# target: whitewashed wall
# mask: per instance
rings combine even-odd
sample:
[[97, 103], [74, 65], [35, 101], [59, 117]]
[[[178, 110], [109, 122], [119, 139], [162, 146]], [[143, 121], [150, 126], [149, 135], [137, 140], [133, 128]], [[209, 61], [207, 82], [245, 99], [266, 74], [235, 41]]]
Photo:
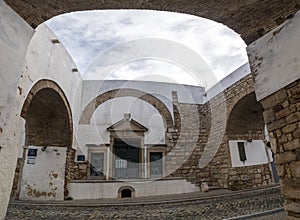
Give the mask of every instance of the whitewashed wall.
[[83, 183], [84, 182], [70, 182], [70, 196], [75, 199], [91, 199], [114, 198], [118, 198], [118, 190], [122, 187], [126, 186], [130, 186], [135, 189], [135, 197], [156, 196], [163, 195], [178, 194], [195, 192], [199, 192], [199, 188], [193, 184], [183, 179], [169, 179], [171, 180], [148, 181], [139, 181], [117, 182], [113, 182], [107, 183], [103, 182], [101, 183], [94, 181], [93, 183], [92, 181]]
[[83, 89], [82, 102], [81, 109], [83, 110], [89, 102], [95, 98], [96, 96], [108, 91], [115, 89], [126, 89], [130, 88], [140, 90], [146, 93], [150, 94], [154, 96], [163, 102], [167, 107], [173, 116], [172, 95], [172, 91], [177, 91], [178, 99], [179, 103], [203, 104], [203, 96], [205, 92], [204, 88], [196, 86], [184, 85], [169, 83], [154, 82], [140, 81], [112, 80], [85, 80], [83, 83]]
[[10, 195], [18, 153], [18, 148], [20, 137], [19, 128], [23, 126], [21, 120], [18, 116], [20, 115], [19, 109], [20, 103], [16, 97], [19, 96], [18, 89], [18, 85], [26, 53], [27, 47], [31, 38], [35, 31], [8, 6], [2, 1], [0, 1], [0, 81], [0, 86], [1, 90], [0, 101], [0, 160], [0, 219], [4, 219]]
[[[72, 71], [76, 66], [69, 54], [61, 43], [53, 43], [52, 40], [57, 38], [45, 24], [41, 24], [36, 30], [36, 32], [33, 36], [29, 44], [25, 60], [25, 64], [23, 68], [23, 77], [19, 84], [19, 86], [23, 91], [20, 99], [23, 104], [30, 90], [36, 82], [42, 79], [46, 79], [51, 80], [57, 83], [63, 91], [69, 103], [72, 112], [73, 120], [73, 130], [76, 131], [80, 115], [81, 92], [82, 86], [82, 79], [80, 73]], [[77, 143], [73, 140], [73, 147], [76, 148]], [[22, 106], [19, 106], [19, 113], [21, 111]]]
[[[76, 137], [79, 144], [79, 149], [78, 153], [87, 155], [87, 149], [86, 144], [110, 144], [109, 135], [111, 134], [105, 129], [124, 118], [123, 117], [124, 113], [130, 112], [133, 119], [137, 121], [149, 129], [145, 134], [145, 144], [149, 145], [160, 144], [165, 144], [165, 136], [166, 128], [164, 125], [164, 120], [158, 111], [158, 110], [148, 103], [135, 97], [122, 97], [109, 100], [100, 105], [94, 113], [92, 117], [89, 125], [80, 124]], [[174, 118], [173, 112], [172, 91], [177, 91], [178, 102], [185, 103], [202, 104], [204, 99], [204, 88], [193, 86], [168, 83], [137, 81], [115, 80], [109, 80], [105, 81], [99, 80], [88, 80], [83, 82], [82, 97], [81, 110], [82, 112], [89, 102], [99, 95], [108, 91], [116, 89], [135, 89], [153, 95], [165, 104], [173, 118]]]
[[0, 54], [0, 86], [2, 93], [0, 100], [0, 144], [1, 148], [0, 153], [1, 164], [0, 165], [0, 220], [4, 217], [9, 199], [17, 158], [17, 156], [21, 156], [21, 151], [20, 147], [24, 144], [24, 120], [20, 118], [21, 109], [28, 93], [34, 84], [41, 79], [47, 79], [55, 81], [63, 90], [70, 104], [72, 112], [76, 112], [73, 116], [74, 125], [78, 124], [79, 116], [75, 114], [79, 112], [80, 107], [81, 87], [81, 75], [77, 72], [72, 72], [72, 69], [76, 67], [65, 48], [60, 44], [53, 44], [50, 40], [56, 38], [45, 25], [41, 25], [35, 31], [1, 0], [0, 5], [0, 51], [6, 51]]
[[28, 156], [26, 151], [26, 156], [21, 183], [20, 200], [39, 200], [43, 201], [50, 200], [64, 200], [64, 190], [65, 170], [66, 154], [67, 148], [59, 147], [48, 147], [43, 150], [42, 151], [42, 147], [29, 146], [28, 150], [29, 149], [37, 149], [37, 157]]
[[258, 101], [268, 96], [291, 83], [300, 78], [300, 45], [299, 41], [300, 31], [300, 11], [295, 16], [264, 36], [248, 46], [247, 51], [250, 56], [250, 60], [252, 63], [252, 70], [257, 74], [255, 85], [255, 90]]
[[[231, 160], [232, 164], [232, 167], [236, 167], [249, 166], [254, 165], [265, 164], [272, 161], [271, 152], [269, 148], [268, 150], [268, 154], [267, 156], [266, 149], [266, 148], [263, 141], [261, 140], [252, 140], [252, 142], [248, 142], [247, 140], [230, 140], [229, 143]], [[239, 153], [238, 148], [238, 142], [244, 142], [245, 150], [246, 155], [247, 159], [245, 162], [240, 161]]]
[[152, 145], [157, 144], [165, 144], [165, 135], [166, 129], [164, 125], [163, 119], [158, 110], [148, 103], [144, 101], [131, 97], [123, 97], [110, 100], [104, 103], [97, 108], [91, 119], [91, 123], [88, 125], [79, 125], [79, 129], [77, 135], [77, 139], [82, 153], [86, 154], [87, 152], [86, 144], [93, 144], [97, 145], [102, 144], [110, 144], [110, 133], [106, 129], [117, 122], [124, 118], [124, 113], [131, 112], [131, 118], [135, 120], [144, 126], [149, 129], [145, 134], [145, 139], [144, 143]]

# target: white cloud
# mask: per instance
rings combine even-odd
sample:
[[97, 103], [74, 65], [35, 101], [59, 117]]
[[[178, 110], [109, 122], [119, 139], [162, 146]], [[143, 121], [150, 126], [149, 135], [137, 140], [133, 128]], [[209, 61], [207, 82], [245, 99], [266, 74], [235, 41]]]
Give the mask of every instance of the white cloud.
[[[208, 65], [215, 74], [217, 79], [221, 79], [248, 61], [245, 48], [245, 44], [238, 34], [221, 24], [206, 19], [184, 14], [168, 12], [133, 10], [104, 10], [100, 11], [93, 11], [77, 12], [61, 15], [53, 18], [46, 23], [63, 43], [73, 58], [79, 69], [82, 73], [87, 69], [89, 64], [100, 54], [116, 45], [139, 39], [150, 38], [166, 39], [182, 44], [196, 52]], [[161, 75], [167, 77], [161, 73], [166, 72], [175, 80], [183, 83], [190, 84], [192, 80], [187, 77], [187, 72], [177, 66], [173, 66], [169, 63], [159, 62], [144, 62], [137, 61], [138, 64], [131, 63], [112, 74], [111, 77], [118, 79], [128, 79], [128, 76], [139, 76], [141, 71], [148, 71], [148, 75], [143, 73], [143, 78], [149, 79], [150, 72], [156, 75]], [[91, 78], [91, 75], [85, 75]], [[138, 70], [134, 69], [138, 66]], [[125, 75], [125, 71], [129, 73]], [[95, 75], [96, 78], [100, 77]]]

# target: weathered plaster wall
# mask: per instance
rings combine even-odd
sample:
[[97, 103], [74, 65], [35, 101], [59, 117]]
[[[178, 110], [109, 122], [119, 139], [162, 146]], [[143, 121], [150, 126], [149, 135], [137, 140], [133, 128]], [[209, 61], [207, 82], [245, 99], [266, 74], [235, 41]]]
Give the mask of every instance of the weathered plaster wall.
[[86, 144], [110, 144], [110, 132], [106, 130], [110, 126], [123, 119], [125, 113], [130, 112], [132, 119], [136, 120], [141, 124], [148, 128], [148, 130], [145, 134], [145, 144], [165, 144], [165, 136], [166, 128], [164, 125], [163, 119], [157, 110], [153, 106], [146, 102], [136, 98], [130, 97], [124, 97], [120, 98], [116, 98], [105, 102], [97, 108], [92, 117], [90, 124], [86, 125], [79, 124], [79, 129], [77, 134], [77, 138], [81, 152], [86, 154]]
[[139, 90], [152, 95], [162, 101], [167, 107], [171, 113], [173, 112], [172, 99], [172, 91], [177, 91], [178, 101], [181, 103], [185, 103], [198, 104], [203, 103], [203, 96], [205, 92], [203, 87], [184, 85], [169, 83], [153, 82], [137, 81], [115, 80], [104, 80], [106, 81], [98, 80], [85, 80], [83, 83], [82, 101], [81, 106], [82, 111], [87, 105], [90, 102], [98, 95], [115, 89], [134, 89]]
[[[110, 133], [105, 129], [123, 118], [124, 113], [130, 112], [133, 119], [150, 129], [145, 134], [145, 144], [165, 144], [165, 135], [167, 128], [167, 126], [164, 121], [165, 120], [158, 110], [159, 106], [154, 107], [146, 101], [139, 99], [143, 97], [132, 97], [128, 96], [119, 98], [117, 93], [116, 97], [105, 102], [98, 106], [97, 109], [93, 108], [92, 111], [94, 111], [89, 124], [79, 124], [79, 130], [77, 134], [77, 139], [82, 153], [86, 154], [87, 152], [86, 144], [109, 144], [109, 137]], [[82, 111], [87, 107], [85, 106], [99, 95], [104, 96], [110, 96], [104, 92], [116, 89], [135, 89], [152, 95], [162, 102], [169, 109], [167, 109], [174, 119], [173, 113], [172, 92], [176, 92], [177, 96], [178, 102], [189, 103], [202, 103], [203, 101], [204, 88], [192, 86], [176, 84], [154, 82], [132, 81], [111, 81], [83, 81], [82, 106]]]
[[257, 99], [260, 100], [267, 97], [273, 93], [286, 86], [296, 80], [300, 77], [300, 60], [299, 56], [300, 46], [299, 42], [300, 30], [300, 12], [297, 12], [293, 18], [287, 21], [261, 38], [250, 45], [247, 48], [250, 60], [253, 74], [256, 75], [255, 82], [255, 88]]
[[[81, 86], [81, 75], [73, 69], [77, 68], [63, 46], [56, 42], [50, 41], [56, 38], [49, 30], [46, 26], [42, 25], [37, 29], [33, 36], [34, 31], [8, 9], [1, 2], [1, 9], [3, 9], [3, 17], [2, 24], [4, 32], [1, 36], [3, 51], [7, 51], [5, 55], [1, 56], [1, 74], [3, 79], [1, 87], [6, 91], [6, 96], [2, 96], [3, 100], [1, 110], [1, 133], [3, 133], [0, 138], [5, 138], [5, 143], [1, 145], [3, 148], [0, 153], [0, 156], [6, 154], [2, 166], [9, 166], [3, 169], [8, 174], [2, 175], [6, 180], [0, 182], [4, 184], [2, 191], [9, 195], [16, 161], [16, 157], [19, 153], [24, 145], [24, 120], [19, 117], [21, 113], [23, 104], [30, 90], [35, 83], [42, 79], [47, 79], [55, 81], [61, 87], [65, 94], [72, 109], [75, 113], [72, 120], [78, 123], [79, 117], [73, 109], [80, 108]], [[8, 196], [2, 195], [1, 207], [6, 207], [8, 200]], [[3, 146], [9, 147], [11, 144], [15, 147], [10, 148], [11, 152], [5, 152], [7, 148]], [[76, 142], [73, 142], [73, 146], [76, 147]], [[5, 20], [10, 24], [6, 26]], [[4, 163], [7, 159], [10, 162]], [[10, 117], [9, 113], [14, 116]], [[20, 39], [16, 38], [20, 35]]]
[[48, 147], [45, 149], [42, 147], [29, 146], [28, 149], [37, 149], [37, 157], [31, 157], [27, 155], [28, 150], [27, 149], [21, 184], [20, 199], [23, 200], [40, 200], [44, 201], [49, 200], [64, 200], [64, 191], [65, 171], [66, 155], [67, 149], [60, 147]]
[[113, 198], [118, 198], [118, 190], [122, 187], [127, 186], [131, 186], [135, 191], [135, 196], [137, 197], [166, 195], [171, 194], [175, 194], [195, 192], [199, 191], [199, 188], [185, 180], [179, 179], [174, 179], [172, 180], [148, 181], [140, 181], [118, 182], [98, 182], [94, 181], [78, 182], [74, 181], [70, 183], [70, 196], [75, 199], [90, 199]]
[[[42, 24], [37, 29], [29, 44], [27, 52], [19, 86], [21, 103], [23, 103], [30, 92], [31, 88], [39, 81], [43, 79], [50, 80], [56, 83], [60, 88], [64, 94], [71, 110], [74, 135], [76, 130], [80, 115], [80, 110], [82, 81], [80, 73], [76, 70], [76, 66], [68, 53], [62, 44], [56, 41], [57, 39], [55, 35], [50, 30], [46, 25]], [[72, 147], [76, 148], [77, 144], [75, 135], [73, 138], [74, 139]], [[23, 105], [19, 105], [19, 110], [21, 113]]]
[[12, 184], [17, 161], [19, 140], [21, 139], [19, 130], [23, 125], [22, 120], [18, 117], [20, 113], [18, 110], [20, 103], [16, 98], [19, 94], [18, 85], [25, 56], [28, 44], [35, 31], [2, 1], [0, 1], [0, 70], [0, 86], [2, 93], [0, 97], [0, 161], [1, 159], [0, 168], [0, 219], [4, 218]]
[[300, 13], [298, 12], [293, 18], [248, 47], [248, 51], [250, 55], [251, 66], [256, 78], [255, 89], [256, 87], [256, 95], [260, 101], [264, 109], [264, 120], [267, 125], [269, 133], [272, 150], [275, 155], [275, 162], [277, 166], [281, 184], [282, 192], [286, 199], [285, 206], [287, 213], [286, 219], [291, 220], [300, 219], [300, 187], [300, 176], [299, 172], [300, 150], [300, 97], [300, 85], [299, 81], [300, 75], [300, 48], [299, 43]]

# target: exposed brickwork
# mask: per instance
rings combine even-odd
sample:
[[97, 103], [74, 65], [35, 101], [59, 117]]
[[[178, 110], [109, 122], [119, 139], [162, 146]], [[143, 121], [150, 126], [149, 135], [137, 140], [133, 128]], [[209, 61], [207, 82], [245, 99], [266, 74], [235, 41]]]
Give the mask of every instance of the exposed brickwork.
[[277, 165], [279, 175], [281, 179], [281, 184], [282, 192], [286, 199], [285, 208], [288, 212], [288, 216], [287, 219], [293, 219], [300, 218], [300, 210], [299, 206], [300, 196], [300, 173], [299, 169], [300, 165], [300, 90], [300, 80], [298, 80], [293, 83], [260, 101], [265, 109], [264, 116], [270, 136], [272, 150], [275, 155], [275, 162]]
[[53, 146], [72, 147], [72, 131], [73, 127], [72, 122], [72, 114], [67, 100], [63, 92], [55, 82], [48, 80], [39, 80], [32, 88], [28, 94], [24, 102], [21, 115], [26, 121], [26, 145], [43, 146]]
[[58, 146], [65, 147], [70, 146], [70, 138], [71, 136], [69, 126], [68, 114], [64, 104], [57, 93], [51, 89], [41, 89], [35, 96], [32, 100], [26, 115], [26, 140], [25, 144], [28, 146]]
[[[87, 179], [87, 175], [88, 161], [84, 162], [75, 162], [76, 150], [72, 149], [68, 149], [67, 154], [67, 158], [66, 162], [67, 166], [66, 167], [66, 171], [65, 182], [68, 183], [72, 180], [83, 180]], [[65, 196], [69, 195], [68, 194], [67, 189], [68, 191], [67, 184], [65, 184], [65, 185]]]
[[209, 1], [205, 0], [163, 0], [159, 1], [155, 0], [143, 0], [139, 1], [133, 0], [125, 0], [121, 1], [115, 0], [107, 0], [103, 1], [93, 0], [78, 1], [70, 0], [61, 1], [57, 0], [53, 0], [48, 2], [36, 0], [21, 1], [17, 0], [4, 0], [9, 5], [34, 28], [41, 23], [54, 16], [69, 12], [85, 10], [106, 9], [146, 9], [166, 11], [179, 12], [198, 16], [210, 19], [224, 24], [241, 34], [241, 36], [248, 44], [254, 41], [273, 28], [284, 21], [286, 16], [299, 10], [300, 0], [256, 0], [248, 1], [225, 0], [220, 1], [214, 0]]

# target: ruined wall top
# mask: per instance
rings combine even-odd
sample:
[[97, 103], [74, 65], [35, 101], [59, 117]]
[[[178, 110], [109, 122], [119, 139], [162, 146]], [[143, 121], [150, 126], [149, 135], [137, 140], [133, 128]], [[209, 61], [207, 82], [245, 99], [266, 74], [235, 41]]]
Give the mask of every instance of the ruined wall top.
[[57, 0], [49, 1], [30, 0], [26, 1], [12, 0], [4, 0], [9, 5], [34, 28], [38, 25], [54, 16], [69, 12], [86, 10], [109, 9], [144, 9], [168, 11], [190, 14], [206, 18], [225, 24], [240, 34], [247, 44], [252, 42], [284, 21], [288, 15], [296, 12], [300, 7], [300, 0], [247, 0], [243, 1], [227, 0], [213, 0], [209, 1], [205, 0], [164, 0], [160, 1], [152, 0], [125, 0], [121, 1], [115, 0], [107, 0], [101, 1], [93, 0], [77, 1], [69, 0], [61, 1]]

